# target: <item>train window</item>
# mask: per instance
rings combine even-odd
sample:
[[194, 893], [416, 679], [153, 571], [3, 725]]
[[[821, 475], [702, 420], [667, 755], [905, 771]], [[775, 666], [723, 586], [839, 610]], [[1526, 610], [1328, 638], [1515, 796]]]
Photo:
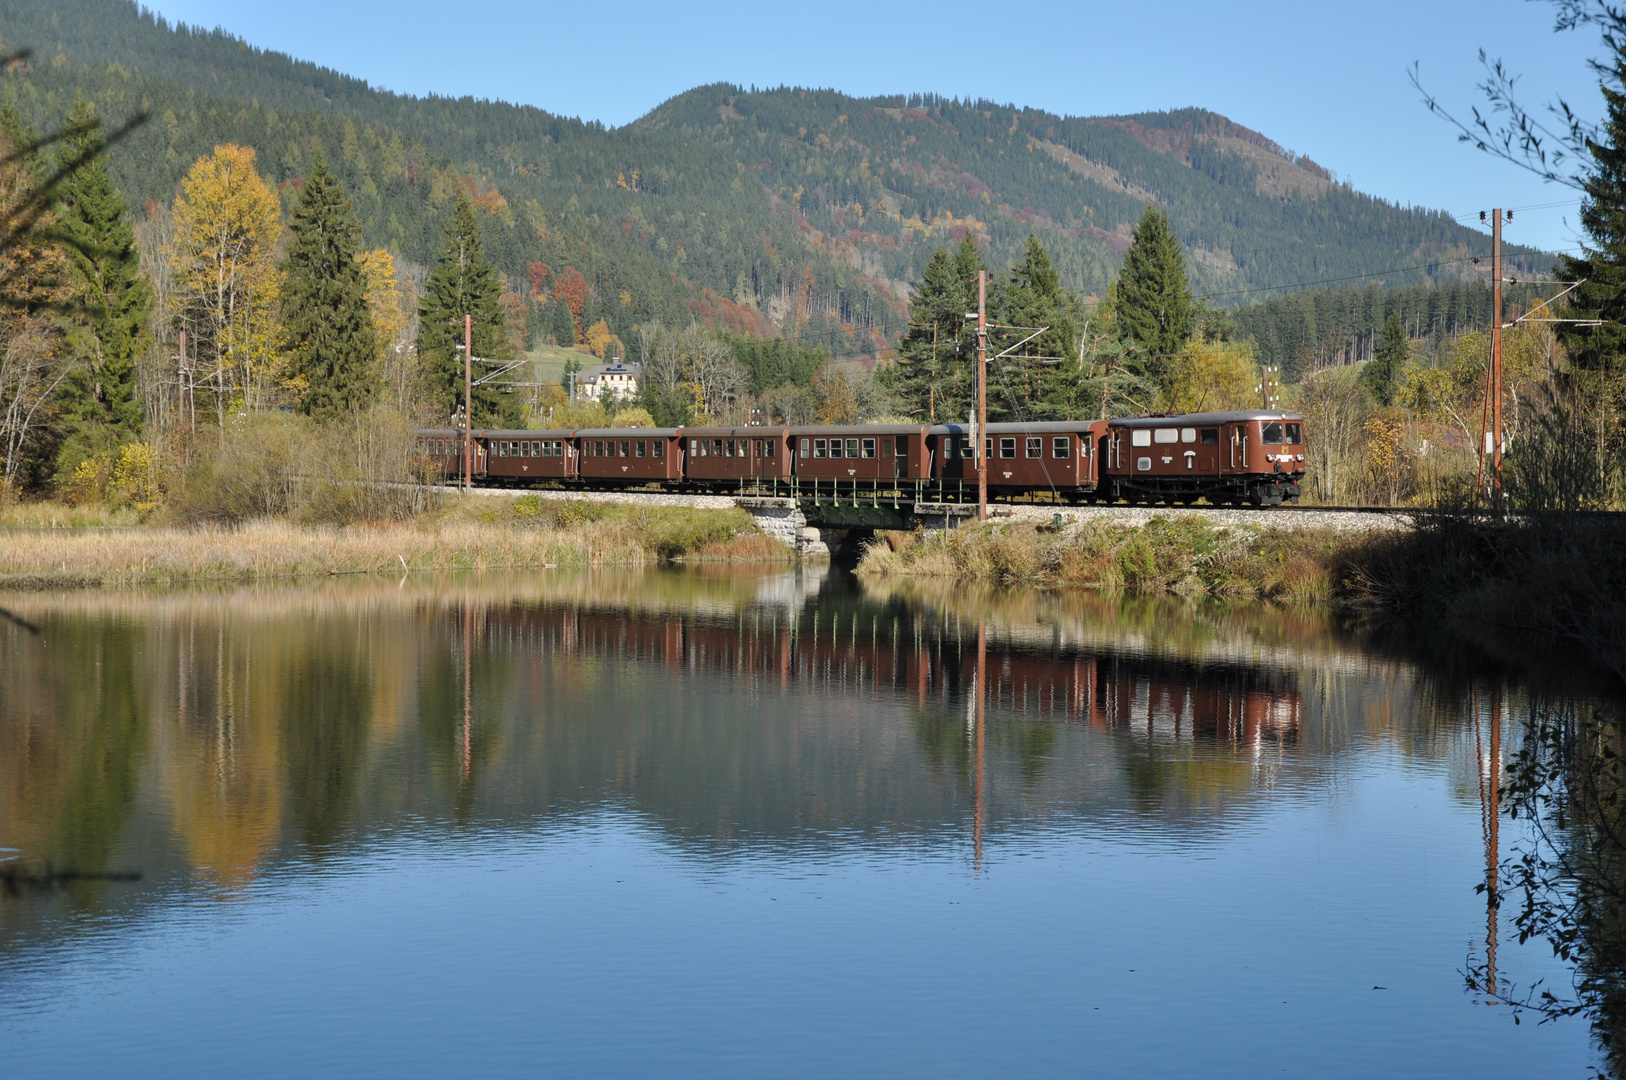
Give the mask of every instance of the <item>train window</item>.
[[508, 457], [508, 442], [504, 441], [500, 441], [497, 446], [497, 456], [502, 457]]
[[716, 439], [712, 441], [712, 456], [724, 456], [723, 444], [723, 440]]
[[805, 438], [800, 440], [800, 453], [802, 458], [805, 459], [809, 456], [809, 440]]
[[954, 457], [955, 441], [953, 437], [945, 435], [941, 440], [941, 450], [945, 460]]
[[965, 439], [961, 446], [961, 457], [964, 459], [971, 459], [975, 456], [974, 443], [969, 439]]
[[1200, 445], [1209, 446], [1217, 446], [1219, 441], [1219, 434], [1218, 429], [1208, 428], [1200, 430]]
[[1178, 429], [1170, 428], [1160, 428], [1153, 431], [1153, 441], [1158, 444], [1169, 444], [1177, 442], [1179, 438], [1179, 433]]
[[880, 456], [884, 459], [889, 459], [893, 457], [894, 440], [889, 437], [885, 437], [880, 440]]
[[647, 442], [644, 440], [638, 440], [635, 445], [635, 456], [638, 458], [646, 458]]
[[1283, 441], [1283, 425], [1278, 422], [1269, 422], [1263, 425], [1263, 436], [1261, 442], [1265, 445], [1281, 445]]
[[1138, 457], [1136, 460], [1136, 468], [1140, 471], [1150, 471], [1151, 467], [1151, 457]]
[[1131, 432], [1131, 440], [1132, 446], [1138, 447], [1151, 446], [1151, 431], [1148, 429], [1136, 429]]
[[776, 458], [776, 449], [777, 439], [769, 439], [764, 442], [765, 448], [765, 456], [770, 459]]
[[1053, 457], [1058, 460], [1064, 460], [1070, 458], [1070, 438], [1066, 436], [1053, 437]]
[[872, 459], [876, 457], [876, 439], [872, 438], [863, 438], [861, 448], [861, 457], [865, 459]]
[[991, 436], [984, 439], [984, 446], [983, 453], [985, 459], [990, 459], [993, 454], [993, 444], [994, 440]]
[[1294, 445], [1302, 444], [1302, 425], [1295, 423], [1290, 423], [1286, 425], [1286, 435], [1285, 440], [1287, 444]]
[[843, 443], [841, 439], [829, 439], [829, 458], [838, 459], [843, 456]]
[[1001, 437], [999, 446], [1001, 459], [1014, 459], [1016, 456], [1016, 441], [1014, 437]]
[[1086, 459], [1090, 457], [1091, 449], [1091, 442], [1089, 436], [1083, 436], [1080, 440], [1080, 457]]
[[855, 438], [846, 439], [846, 456], [850, 459], [855, 459], [859, 457], [859, 439]]
[[901, 438], [896, 441], [896, 452], [897, 458], [906, 462], [908, 457], [908, 442], [906, 438]]
[[[813, 439], [813, 456], [817, 459], [821, 459], [827, 457], [826, 448], [826, 440], [821, 438]], [[804, 447], [805, 449], [806, 440], [804, 440]]]
[[1183, 428], [1181, 431], [1181, 442], [1187, 444], [1195, 443], [1197, 440], [1197, 434], [1196, 429], [1190, 428]]
[[657, 439], [651, 441], [651, 455], [653, 458], [660, 459], [664, 457], [664, 440]]
[[1042, 458], [1042, 437], [1027, 437], [1025, 440], [1025, 456], [1029, 459], [1038, 459]]

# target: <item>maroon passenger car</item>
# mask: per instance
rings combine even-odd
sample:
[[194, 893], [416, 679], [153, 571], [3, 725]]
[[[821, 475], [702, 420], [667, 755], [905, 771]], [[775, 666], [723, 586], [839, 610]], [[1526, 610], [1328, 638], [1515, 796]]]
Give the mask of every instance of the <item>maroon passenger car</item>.
[[796, 449], [795, 471], [799, 480], [832, 479], [839, 481], [913, 480], [931, 478], [925, 454], [927, 426], [923, 425], [800, 426], [792, 431]]
[[575, 431], [572, 438], [577, 454], [577, 478], [595, 486], [610, 486], [610, 481], [617, 484], [676, 483], [683, 479], [682, 434], [679, 429], [622, 429], [588, 429]]
[[478, 434], [486, 449], [486, 477], [508, 483], [523, 483], [536, 480], [569, 480], [576, 476], [576, 459], [571, 443], [572, 432], [566, 430], [489, 430]]
[[746, 479], [753, 478], [760, 481], [788, 481], [792, 475], [793, 463], [787, 428], [780, 426], [682, 428], [679, 433], [686, 451], [685, 476], [689, 482], [712, 487], [737, 487]]

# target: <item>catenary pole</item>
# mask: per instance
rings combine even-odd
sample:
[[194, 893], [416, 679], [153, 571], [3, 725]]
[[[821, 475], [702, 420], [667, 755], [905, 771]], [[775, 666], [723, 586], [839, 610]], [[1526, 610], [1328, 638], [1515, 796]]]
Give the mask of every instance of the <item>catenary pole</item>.
[[472, 428], [472, 314], [465, 314], [465, 417], [464, 480], [465, 492], [469, 491], [472, 485], [472, 465], [473, 461]]
[[1503, 495], [1502, 457], [1503, 441], [1502, 360], [1503, 282], [1502, 233], [1503, 211], [1499, 208], [1492, 211], [1492, 288], [1493, 315], [1489, 380], [1492, 476], [1493, 496], [1496, 509], [1501, 511]]
[[986, 381], [987, 347], [987, 322], [986, 301], [987, 269], [980, 269], [978, 274], [977, 343], [977, 394], [978, 398], [977, 431], [975, 437], [976, 459], [978, 463], [978, 492], [979, 496], [978, 513], [979, 521], [987, 521], [987, 477], [989, 465], [986, 451], [990, 441], [987, 436]]

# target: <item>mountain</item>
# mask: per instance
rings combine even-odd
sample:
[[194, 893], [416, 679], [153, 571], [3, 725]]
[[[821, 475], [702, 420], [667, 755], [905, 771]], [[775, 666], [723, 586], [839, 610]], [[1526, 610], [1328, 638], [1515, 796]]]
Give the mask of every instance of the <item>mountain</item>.
[[[584, 324], [603, 318], [626, 340], [638, 321], [701, 322], [758, 334], [785, 334], [845, 356], [874, 354], [898, 339], [910, 287], [935, 247], [972, 233], [986, 246], [992, 267], [1008, 265], [1030, 232], [1050, 249], [1066, 284], [1086, 294], [1104, 290], [1147, 203], [1163, 204], [1190, 256], [1193, 283], [1223, 305], [1285, 286], [1342, 279], [1395, 284], [1462, 277], [1488, 241], [1441, 212], [1403, 207], [1357, 192], [1321, 167], [1241, 125], [1202, 108], [1114, 117], [1061, 117], [1035, 109], [917, 95], [861, 99], [826, 90], [748, 90], [722, 83], [690, 90], [619, 129], [502, 102], [393, 94], [339, 73], [248, 45], [227, 33], [173, 25], [125, 0], [10, 0], [0, 11], [0, 39], [34, 56], [5, 75], [3, 92], [43, 129], [60, 122], [77, 94], [90, 97], [110, 120], [147, 108], [153, 118], [113, 152], [114, 173], [135, 204], [168, 202], [190, 162], [220, 141], [254, 146], [262, 169], [292, 203], [314, 147], [321, 145], [354, 199], [367, 239], [419, 264], [432, 260], [458, 184], [475, 195], [492, 257], [517, 291], [543, 290], [568, 267], [581, 271], [592, 287]], [[1516, 248], [1512, 258], [1539, 266], [1539, 253]]]

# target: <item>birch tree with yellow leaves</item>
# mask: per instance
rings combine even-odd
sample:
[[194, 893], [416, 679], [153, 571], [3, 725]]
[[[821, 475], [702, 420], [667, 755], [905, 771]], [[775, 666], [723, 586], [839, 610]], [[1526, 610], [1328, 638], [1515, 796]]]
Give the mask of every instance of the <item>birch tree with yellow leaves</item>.
[[277, 335], [281, 278], [276, 255], [281, 232], [279, 199], [255, 170], [255, 150], [225, 143], [197, 161], [185, 177], [173, 211], [174, 227], [166, 259], [178, 295], [178, 321], [191, 339], [182, 366], [191, 365], [190, 380], [199, 396], [207, 395], [222, 425], [228, 411], [257, 411], [275, 404], [280, 391], [299, 388], [286, 386], [285, 361]]

